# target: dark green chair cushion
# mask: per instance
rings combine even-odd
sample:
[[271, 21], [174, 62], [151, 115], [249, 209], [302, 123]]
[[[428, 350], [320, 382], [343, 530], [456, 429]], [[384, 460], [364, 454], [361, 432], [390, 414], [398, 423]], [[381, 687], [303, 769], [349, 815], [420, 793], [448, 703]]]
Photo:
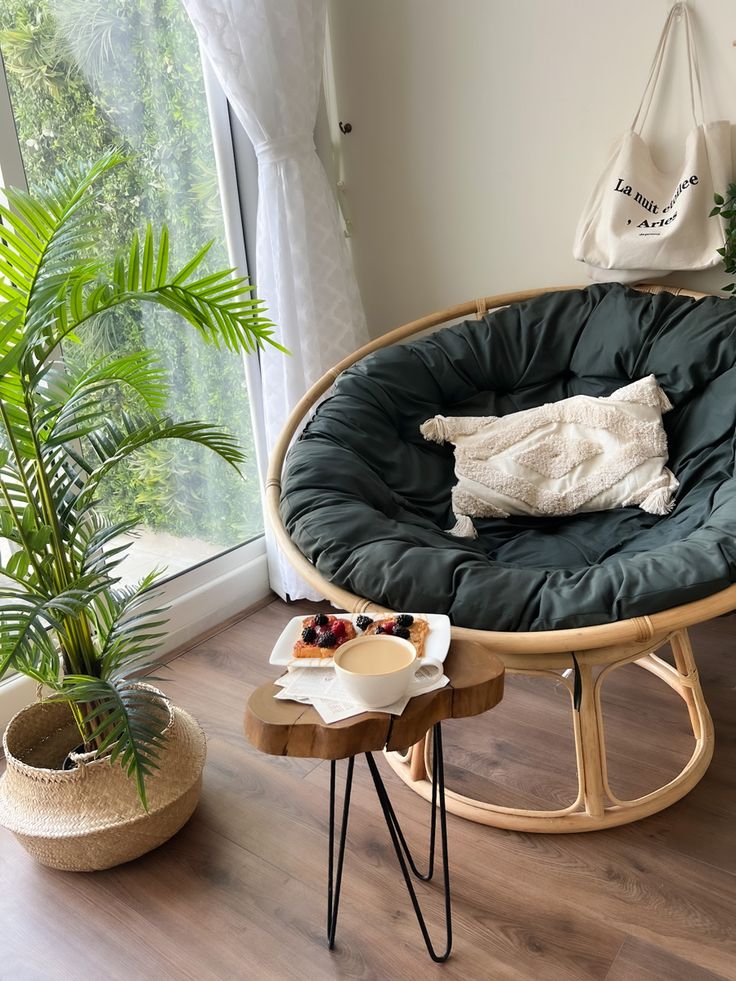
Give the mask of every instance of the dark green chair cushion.
[[[346, 370], [286, 458], [281, 514], [294, 542], [328, 580], [393, 609], [447, 613], [455, 625], [494, 630], [537, 630], [594, 625], [652, 613], [707, 596], [736, 581], [736, 482], [734, 478], [734, 428], [736, 421], [736, 302], [710, 296], [699, 301], [666, 293], [652, 295], [608, 284], [545, 295], [406, 344], [383, 349]], [[452, 447], [424, 442], [418, 425], [435, 414], [501, 415], [579, 394], [601, 396], [653, 372], [675, 408], [664, 416], [670, 451], [669, 465], [681, 482], [674, 511], [662, 518], [632, 508], [567, 517], [476, 520], [478, 540], [455, 539], [443, 530], [454, 524], [449, 495], [454, 482]]]

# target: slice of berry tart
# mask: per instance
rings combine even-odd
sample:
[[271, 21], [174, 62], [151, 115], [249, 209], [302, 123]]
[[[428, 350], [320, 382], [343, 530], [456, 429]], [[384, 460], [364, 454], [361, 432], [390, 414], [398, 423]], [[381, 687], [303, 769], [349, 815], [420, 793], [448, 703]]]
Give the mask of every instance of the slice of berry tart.
[[422, 657], [424, 650], [425, 642], [430, 630], [429, 623], [424, 619], [408, 614], [398, 614], [396, 615], [388, 615], [376, 618], [365, 630], [365, 634], [386, 634], [410, 640], [413, 644], [417, 652], [417, 657]]
[[333, 656], [335, 650], [343, 644], [356, 636], [356, 630], [350, 621], [331, 615], [321, 613], [313, 616], [306, 617], [303, 622], [301, 634], [294, 647], [293, 656], [297, 658], [328, 658]]

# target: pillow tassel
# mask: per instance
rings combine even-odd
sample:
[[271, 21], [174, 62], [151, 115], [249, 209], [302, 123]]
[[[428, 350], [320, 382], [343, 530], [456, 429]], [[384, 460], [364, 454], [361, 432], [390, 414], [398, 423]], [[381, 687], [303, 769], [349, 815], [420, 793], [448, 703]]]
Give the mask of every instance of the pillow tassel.
[[439, 443], [443, 443], [447, 440], [448, 436], [447, 430], [445, 425], [446, 419], [442, 414], [429, 419], [420, 425], [420, 432], [425, 439]]
[[657, 385], [658, 400], [660, 409], [663, 414], [673, 409], [673, 406], [663, 389]]
[[471, 518], [466, 515], [456, 514], [456, 524], [450, 529], [448, 529], [448, 534], [458, 537], [475, 539], [478, 537], [477, 532]]
[[657, 515], [665, 515], [670, 513], [674, 506], [674, 501], [672, 492], [669, 486], [663, 486], [652, 491], [643, 499], [639, 505], [641, 509], [649, 513]]

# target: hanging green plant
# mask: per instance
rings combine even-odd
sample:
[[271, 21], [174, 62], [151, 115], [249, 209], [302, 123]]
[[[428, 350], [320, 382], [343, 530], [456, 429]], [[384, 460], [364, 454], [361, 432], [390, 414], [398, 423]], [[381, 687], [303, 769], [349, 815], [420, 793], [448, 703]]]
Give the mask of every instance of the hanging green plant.
[[[717, 250], [718, 254], [722, 257], [725, 273], [736, 276], [736, 181], [728, 184], [728, 190], [726, 196], [716, 193], [714, 197], [715, 206], [710, 213], [710, 217], [721, 217], [725, 224], [725, 245]], [[736, 290], [736, 282], [731, 282], [722, 287], [722, 290], [733, 295]]]

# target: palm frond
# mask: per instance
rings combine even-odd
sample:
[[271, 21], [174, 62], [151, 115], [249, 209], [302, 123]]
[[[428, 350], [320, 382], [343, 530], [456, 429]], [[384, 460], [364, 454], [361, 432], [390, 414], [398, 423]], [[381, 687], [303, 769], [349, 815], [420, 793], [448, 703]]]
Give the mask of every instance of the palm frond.
[[0, 378], [0, 386], [7, 397], [7, 401], [0, 396], [0, 443], [10, 449], [19, 467], [26, 460], [32, 460], [35, 456], [35, 444], [32, 425], [25, 403], [25, 394], [18, 386], [18, 376], [10, 372]]
[[75, 523], [82, 519], [84, 510], [79, 507], [79, 500], [88, 472], [82, 464], [77, 453], [71, 454], [68, 447], [41, 447], [41, 461], [47, 473], [47, 484], [50, 501], [58, 520], [62, 535], [67, 541], [71, 540], [71, 530]]
[[147, 810], [145, 780], [158, 768], [159, 754], [165, 740], [164, 731], [169, 719], [168, 705], [159, 694], [132, 681], [117, 677], [104, 679], [88, 675], [67, 675], [63, 680], [61, 690], [54, 698], [78, 703], [87, 703], [94, 706], [83, 720], [89, 742], [96, 746], [98, 757], [108, 755], [112, 763], [118, 762], [129, 777], [135, 780], [141, 801]]
[[99, 658], [100, 676], [104, 678], [120, 677], [151, 668], [153, 657], [165, 635], [164, 628], [168, 621], [166, 614], [168, 608], [157, 605], [157, 594], [150, 592], [159, 576], [154, 570], [133, 586], [108, 589], [98, 594], [91, 605], [91, 611], [95, 620], [100, 651]]
[[175, 422], [168, 417], [146, 416], [132, 416], [122, 412], [120, 425], [110, 421], [101, 429], [89, 434], [86, 441], [92, 452], [92, 459], [85, 462], [90, 473], [79, 499], [84, 502], [96, 495], [101, 481], [113, 467], [143, 448], [157, 441], [175, 439], [202, 445], [218, 455], [239, 472], [238, 468], [244, 461], [245, 457], [237, 439], [221, 428], [195, 421]]
[[80, 439], [102, 426], [109, 415], [109, 408], [102, 399], [108, 391], [117, 389], [131, 392], [148, 411], [155, 413], [166, 405], [168, 389], [165, 371], [151, 352], [143, 351], [123, 356], [109, 355], [98, 360], [88, 367], [74, 371], [65, 364], [57, 363], [43, 372], [37, 384], [37, 405], [36, 424], [47, 448]]
[[156, 301], [173, 310], [194, 326], [206, 342], [232, 350], [252, 353], [268, 344], [287, 354], [289, 352], [274, 339], [275, 326], [265, 314], [265, 306], [261, 300], [252, 296], [254, 288], [245, 277], [235, 277], [233, 269], [212, 273], [195, 279], [191, 278], [200, 267], [212, 243], [208, 243], [170, 282], [158, 284]]
[[49, 547], [52, 536], [52, 528], [45, 522], [38, 496], [37, 474], [32, 460], [22, 460], [19, 468], [10, 461], [6, 450], [0, 450], [0, 460], [4, 460], [0, 468], [0, 536], [20, 546], [20, 551], [14, 554], [6, 565], [5, 570], [10, 579], [23, 581], [29, 589], [50, 590], [53, 579], [54, 556]]
[[77, 278], [88, 279], [91, 271], [99, 269], [99, 264], [92, 261], [80, 262], [80, 258], [95, 240], [94, 196], [90, 193], [100, 178], [124, 159], [116, 148], [101, 155], [91, 166], [68, 166], [59, 170], [43, 191], [33, 196], [16, 188], [7, 188], [5, 192], [9, 207], [0, 204], [2, 231], [0, 238], [0, 275], [3, 279], [4, 296], [12, 305], [14, 328], [3, 338], [0, 334], [0, 375], [13, 368], [27, 349], [35, 349], [40, 338], [49, 332], [49, 313], [58, 307], [60, 297], [73, 288]]
[[135, 235], [129, 249], [116, 255], [111, 275], [91, 266], [88, 276], [67, 281], [64, 290], [56, 295], [53, 307], [53, 328], [37, 336], [32, 356], [37, 365], [44, 364], [64, 338], [109, 310], [131, 303], [151, 303], [170, 309], [195, 327], [206, 342], [232, 350], [252, 353], [268, 344], [282, 351], [287, 351], [274, 339], [275, 326], [266, 315], [262, 301], [252, 296], [253, 288], [245, 278], [233, 277], [233, 270], [227, 270], [192, 279], [193, 274], [200, 268], [212, 244], [206, 245], [178, 271], [170, 270], [167, 226], [162, 229], [157, 243], [150, 223], [142, 239]]
[[29, 675], [32, 671], [50, 677], [59, 671], [59, 655], [49, 635], [49, 630], [63, 633], [65, 620], [77, 620], [85, 616], [90, 604], [100, 587], [89, 581], [79, 586], [52, 596], [40, 595], [15, 589], [11, 590], [0, 590], [0, 599], [2, 603], [2, 616], [0, 620], [0, 678], [11, 668]]
[[116, 567], [124, 557], [130, 546], [130, 542], [120, 542], [121, 537], [131, 532], [137, 525], [136, 519], [113, 523], [104, 518], [96, 508], [96, 502], [92, 502], [90, 507], [84, 508], [77, 521], [70, 528], [68, 543], [75, 573], [82, 576], [93, 575], [102, 579], [111, 579]]

